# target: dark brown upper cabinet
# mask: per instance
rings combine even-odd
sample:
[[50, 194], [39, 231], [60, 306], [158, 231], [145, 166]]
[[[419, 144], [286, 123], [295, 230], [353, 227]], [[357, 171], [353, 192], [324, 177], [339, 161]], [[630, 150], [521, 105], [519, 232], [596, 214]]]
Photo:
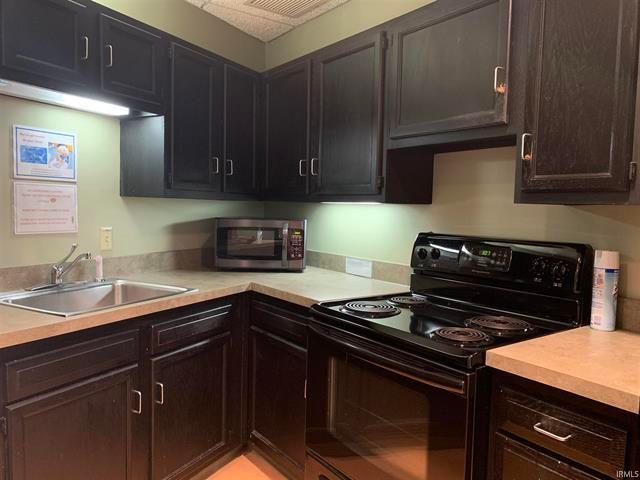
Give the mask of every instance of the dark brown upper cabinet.
[[164, 85], [163, 69], [166, 62], [166, 44], [158, 34], [142, 28], [140, 24], [129, 23], [106, 14], [100, 14], [99, 18], [100, 32], [100, 52], [101, 64], [100, 71], [101, 87], [105, 92], [147, 104], [161, 105]]
[[383, 97], [385, 46], [385, 34], [381, 32], [367, 33], [356, 36], [323, 50], [319, 55], [313, 57], [313, 85], [311, 157], [309, 167], [312, 194], [319, 199], [328, 196], [350, 196], [375, 195], [381, 192]]
[[224, 163], [221, 167], [224, 173], [224, 192], [229, 193], [248, 194], [254, 192], [256, 188], [256, 178], [258, 95], [259, 77], [255, 73], [225, 63], [224, 70], [225, 99], [224, 106], [225, 154]]
[[89, 5], [78, 1], [58, 0], [1, 0], [0, 5], [0, 38], [2, 66], [15, 70], [17, 80], [29, 83], [43, 83], [49, 87], [55, 87], [59, 82], [74, 87], [86, 87], [92, 84], [99, 53], [98, 41], [94, 21], [95, 13]]
[[309, 135], [311, 72], [310, 59], [269, 73], [266, 77], [265, 82], [266, 121], [265, 128], [265, 156], [264, 191], [269, 196], [275, 198], [303, 196], [308, 192], [309, 164]]
[[212, 191], [217, 192], [221, 191], [224, 154], [224, 89], [223, 64], [219, 61], [186, 47], [173, 43], [171, 47], [171, 78], [170, 121], [169, 141], [170, 145], [170, 188], [180, 190]]
[[234, 407], [230, 403], [229, 375], [230, 361], [229, 355], [231, 332], [226, 333], [151, 359], [153, 400], [152, 409], [152, 447], [151, 452], [152, 480], [161, 480], [182, 477], [184, 471], [205, 460], [209, 460], [228, 446], [227, 423], [228, 409]]
[[[630, 187], [635, 85], [638, 57], [638, 2], [634, 0], [613, 0], [606, 2], [595, 0], [541, 0], [530, 3], [528, 66], [524, 132], [519, 140], [518, 151], [520, 191], [516, 195], [522, 201], [561, 203], [599, 203], [601, 193], [627, 193]], [[567, 194], [560, 197], [549, 194]]]
[[408, 15], [394, 24], [389, 31], [391, 42], [388, 85], [388, 114], [389, 134], [391, 138], [426, 136], [439, 133], [478, 128], [507, 123], [507, 110], [511, 13], [511, 0], [450, 0], [437, 3], [415, 14]]

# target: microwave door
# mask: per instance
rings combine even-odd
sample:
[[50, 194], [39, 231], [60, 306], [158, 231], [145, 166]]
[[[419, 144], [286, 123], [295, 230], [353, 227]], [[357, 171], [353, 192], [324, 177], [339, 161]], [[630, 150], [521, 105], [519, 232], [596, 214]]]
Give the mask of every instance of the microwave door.
[[286, 252], [285, 231], [283, 228], [257, 227], [226, 227], [218, 229], [217, 254], [218, 258], [225, 259], [243, 261], [252, 261], [276, 263], [282, 266], [282, 258], [286, 259]]

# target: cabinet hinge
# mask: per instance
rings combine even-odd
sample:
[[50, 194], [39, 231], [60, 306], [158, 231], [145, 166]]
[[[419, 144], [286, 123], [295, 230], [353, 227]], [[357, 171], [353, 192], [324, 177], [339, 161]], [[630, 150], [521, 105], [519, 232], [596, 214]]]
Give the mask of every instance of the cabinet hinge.
[[167, 180], [169, 187], [172, 187], [174, 182], [174, 178], [173, 173], [172, 171], [169, 171], [167, 175]]
[[629, 167], [629, 180], [632, 185], [635, 181], [637, 173], [637, 162], [630, 162]]
[[7, 422], [6, 417], [2, 417], [1, 419], [0, 417], [0, 428], [2, 432], [2, 434], [6, 436], [8, 433], [7, 426]]
[[378, 176], [376, 179], [376, 186], [378, 189], [382, 189], [384, 187], [384, 183], [385, 181], [383, 176]]
[[168, 50], [168, 58], [171, 59], [173, 58], [173, 51], [172, 47], [169, 47]]

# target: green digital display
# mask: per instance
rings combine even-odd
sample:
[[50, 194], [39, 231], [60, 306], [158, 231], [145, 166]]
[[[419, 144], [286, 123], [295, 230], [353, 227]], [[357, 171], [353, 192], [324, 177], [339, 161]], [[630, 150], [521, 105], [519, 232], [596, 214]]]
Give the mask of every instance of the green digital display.
[[491, 256], [491, 250], [480, 250], [479, 252], [479, 256], [487, 257]]

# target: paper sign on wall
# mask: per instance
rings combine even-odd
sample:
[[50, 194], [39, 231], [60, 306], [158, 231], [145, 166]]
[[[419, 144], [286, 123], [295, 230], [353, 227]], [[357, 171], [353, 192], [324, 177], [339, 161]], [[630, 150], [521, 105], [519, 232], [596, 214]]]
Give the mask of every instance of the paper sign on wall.
[[15, 235], [32, 234], [76, 233], [78, 229], [77, 216], [77, 185], [60, 184], [39, 182], [21, 182], [17, 181], [13, 183], [14, 191], [14, 231]]
[[14, 125], [13, 130], [14, 154], [14, 174], [15, 178], [64, 181], [69, 182], [75, 182], [77, 178], [77, 157], [76, 136], [72, 134], [52, 131], [30, 127]]

